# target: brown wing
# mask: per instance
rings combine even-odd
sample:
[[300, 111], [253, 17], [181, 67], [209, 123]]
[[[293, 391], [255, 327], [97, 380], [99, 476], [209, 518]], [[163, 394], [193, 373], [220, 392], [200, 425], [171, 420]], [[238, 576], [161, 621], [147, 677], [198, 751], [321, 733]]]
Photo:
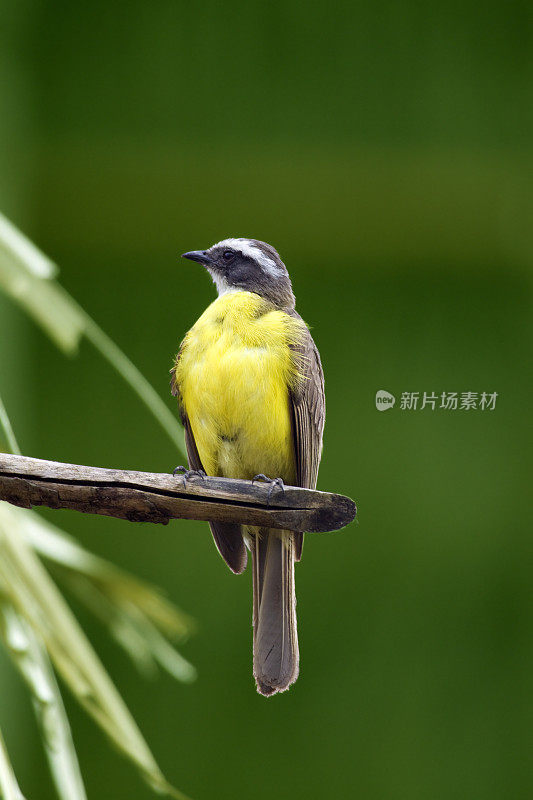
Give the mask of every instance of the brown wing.
[[[230, 523], [209, 522], [210, 527], [217, 549], [232, 571], [238, 574], [243, 572], [247, 564], [247, 553], [240, 524]], [[181, 418], [185, 432], [185, 439], [189, 468], [193, 470], [202, 470], [203, 466], [196, 445], [193, 433], [184, 407], [176, 378], [176, 364], [171, 371], [171, 393], [178, 398], [178, 404]], [[180, 357], [179, 352], [175, 363]]]
[[[322, 449], [322, 441], [325, 418], [325, 406], [324, 377], [319, 353], [310, 333], [308, 331], [305, 341], [294, 349], [297, 356], [299, 370], [304, 378], [290, 394], [293, 439], [295, 455], [297, 484], [301, 487], [315, 489]], [[303, 534], [295, 534], [295, 558], [300, 561], [303, 545]], [[299, 316], [294, 312], [294, 316]]]

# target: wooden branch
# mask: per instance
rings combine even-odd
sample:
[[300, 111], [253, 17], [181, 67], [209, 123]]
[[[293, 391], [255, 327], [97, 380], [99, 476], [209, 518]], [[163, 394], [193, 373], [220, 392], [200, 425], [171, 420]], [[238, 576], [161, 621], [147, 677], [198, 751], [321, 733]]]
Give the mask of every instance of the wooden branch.
[[283, 490], [275, 488], [269, 501], [269, 485], [247, 481], [210, 477], [193, 477], [185, 482], [182, 476], [82, 466], [0, 453], [0, 499], [21, 507], [43, 505], [54, 509], [63, 508], [116, 517], [137, 522], [142, 521], [166, 524], [172, 518], [179, 518], [237, 523], [307, 532], [337, 530], [353, 520], [356, 513], [355, 503], [345, 496], [288, 486]]

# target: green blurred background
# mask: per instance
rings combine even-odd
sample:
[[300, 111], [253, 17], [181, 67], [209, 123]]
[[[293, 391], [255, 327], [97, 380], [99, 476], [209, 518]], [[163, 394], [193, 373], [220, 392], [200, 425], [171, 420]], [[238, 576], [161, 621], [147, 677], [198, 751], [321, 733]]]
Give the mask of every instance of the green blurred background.
[[[215, 295], [209, 277], [177, 255], [229, 236], [252, 236], [275, 244], [290, 269], [301, 315], [311, 324], [325, 366], [328, 412], [319, 488], [347, 493], [358, 501], [360, 522], [337, 534], [309, 536], [296, 574], [302, 675], [290, 693], [267, 700], [256, 695], [251, 673], [251, 576], [233, 577], [217, 554], [205, 524], [177, 521], [164, 528], [60, 512], [46, 514], [90, 547], [165, 588], [171, 598], [198, 620], [198, 633], [183, 650], [200, 671], [196, 684], [144, 683], [98, 626], [80, 614], [169, 779], [197, 800], [351, 797], [379, 800], [531, 797], [533, 601], [531, 584], [530, 465], [533, 107], [532, 8], [527, 2], [477, 2], [304, 4], [294, 1], [74, 3], [5, 0], [0, 9], [0, 207], [61, 266], [61, 281], [134, 361], [169, 403], [168, 371], [181, 337]], [[107, 364], [85, 343], [77, 360], [66, 360], [19, 311], [0, 299], [0, 385], [24, 453], [42, 458], [168, 472], [181, 460], [156, 424]], [[0, 661], [2, 723], [25, 794], [39, 800], [54, 798], [29, 701], [3, 655]], [[150, 792], [67, 697], [89, 798], [149, 800]], [[495, 411], [375, 411], [374, 396], [377, 391], [497, 391]]]

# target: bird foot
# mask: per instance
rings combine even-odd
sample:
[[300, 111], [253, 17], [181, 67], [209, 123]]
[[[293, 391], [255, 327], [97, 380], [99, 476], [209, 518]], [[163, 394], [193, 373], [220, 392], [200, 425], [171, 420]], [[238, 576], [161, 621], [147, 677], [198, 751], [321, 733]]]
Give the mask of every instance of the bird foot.
[[283, 492], [285, 488], [284, 483], [281, 477], [274, 478], [270, 478], [263, 473], [259, 473], [251, 480], [253, 485], [255, 481], [259, 481], [263, 482], [271, 484], [270, 485], [268, 493], [268, 504], [270, 504], [271, 497], [274, 490], [276, 486]]
[[203, 480], [205, 480], [206, 476], [205, 470], [192, 470], [180, 465], [175, 468], [172, 473], [173, 476], [176, 476], [176, 474], [181, 473], [183, 478], [183, 484], [185, 488], [187, 484], [187, 481], [192, 478], [199, 477]]

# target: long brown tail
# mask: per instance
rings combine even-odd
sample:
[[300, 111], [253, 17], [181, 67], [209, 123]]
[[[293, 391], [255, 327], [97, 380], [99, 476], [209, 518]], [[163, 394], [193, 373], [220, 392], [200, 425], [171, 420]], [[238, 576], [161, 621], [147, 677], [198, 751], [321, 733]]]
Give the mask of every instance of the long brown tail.
[[267, 696], [286, 690], [298, 678], [299, 665], [294, 578], [295, 545], [293, 532], [273, 529], [262, 528], [253, 530], [251, 545], [253, 561], [253, 646], [254, 674], [259, 692]]

